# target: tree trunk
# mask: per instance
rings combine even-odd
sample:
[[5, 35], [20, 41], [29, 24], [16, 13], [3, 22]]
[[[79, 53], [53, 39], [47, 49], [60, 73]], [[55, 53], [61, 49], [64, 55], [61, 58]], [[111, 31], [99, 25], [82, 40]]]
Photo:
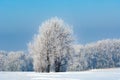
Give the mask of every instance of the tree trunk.
[[55, 72], [60, 72], [60, 68], [61, 64], [59, 60], [59, 57], [56, 61], [55, 59]]
[[50, 64], [49, 53], [47, 53], [47, 63], [48, 61], [46, 72], [50, 72]]

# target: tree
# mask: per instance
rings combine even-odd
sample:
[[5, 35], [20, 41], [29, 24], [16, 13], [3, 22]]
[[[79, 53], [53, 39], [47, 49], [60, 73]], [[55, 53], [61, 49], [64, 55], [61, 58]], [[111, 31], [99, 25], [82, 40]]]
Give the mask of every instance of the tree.
[[7, 58], [4, 64], [5, 66], [5, 70], [8, 71], [21, 71], [22, 66], [24, 62], [22, 59], [22, 56], [24, 53], [20, 51], [16, 51], [18, 52], [10, 52], [7, 54]]
[[73, 44], [72, 29], [71, 31], [70, 26], [65, 23], [64, 22], [63, 20], [56, 17], [52, 18], [51, 19], [46, 21], [40, 26], [38, 34], [34, 36], [34, 37], [33, 41], [29, 43], [29, 51], [31, 55], [32, 53], [34, 66], [35, 71], [42, 72], [46, 72], [55, 71], [55, 72], [66, 71], [67, 69], [68, 61], [70, 58], [72, 50], [73, 52], [72, 42]]
[[[103, 68], [107, 68], [120, 67], [120, 39], [105, 39], [107, 40], [102, 40], [98, 41], [95, 43], [93, 43], [87, 44], [81, 47], [79, 47], [79, 49], [77, 56], [75, 56], [74, 60], [76, 60], [73, 66], [70, 67], [73, 67], [73, 70], [83, 70], [94, 69]], [[76, 50], [78, 47], [76, 46], [75, 47]]]
[[4, 51], [0, 51], [0, 71], [4, 71], [5, 69], [4, 70], [5, 65], [4, 64], [6, 60], [6, 52]]
[[13, 52], [15, 51], [8, 52], [4, 51], [0, 51], [0, 71], [33, 71], [33, 68], [32, 59], [29, 54], [22, 52], [24, 51], [19, 51]]

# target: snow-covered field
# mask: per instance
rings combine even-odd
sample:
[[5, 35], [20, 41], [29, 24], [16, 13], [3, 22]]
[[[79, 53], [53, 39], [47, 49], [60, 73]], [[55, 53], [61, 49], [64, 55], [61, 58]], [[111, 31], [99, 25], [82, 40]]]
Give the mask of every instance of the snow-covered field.
[[0, 72], [0, 80], [120, 80], [120, 68], [116, 69], [105, 69], [93, 70], [81, 72], [73, 72], [57, 73], [51, 73], [53, 72], [49, 73], [43, 73], [27, 72]]

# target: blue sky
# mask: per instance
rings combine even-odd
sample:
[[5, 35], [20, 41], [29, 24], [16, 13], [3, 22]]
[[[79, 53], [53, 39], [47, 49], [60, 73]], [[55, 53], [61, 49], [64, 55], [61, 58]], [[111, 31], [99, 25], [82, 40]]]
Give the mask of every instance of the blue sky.
[[81, 44], [85, 44], [91, 42], [97, 41], [98, 40], [110, 38], [110, 39], [115, 38], [120, 38], [120, 0], [0, 0], [0, 50], [5, 50], [9, 51], [14, 50], [27, 50], [27, 43], [32, 40], [33, 35], [36, 33], [40, 24], [47, 19], [51, 18], [52, 17], [57, 16], [61, 18], [67, 23], [73, 26], [74, 33], [77, 39], [77, 42]]

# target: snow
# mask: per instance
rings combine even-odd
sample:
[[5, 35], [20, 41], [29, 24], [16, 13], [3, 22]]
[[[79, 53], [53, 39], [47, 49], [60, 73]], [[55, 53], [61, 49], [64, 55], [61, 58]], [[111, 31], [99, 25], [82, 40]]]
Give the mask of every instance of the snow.
[[0, 80], [120, 80], [120, 68], [115, 68], [117, 69], [99, 69], [87, 71], [75, 72], [67, 72], [53, 73], [55, 72], [48, 73], [44, 73], [28, 72], [0, 72]]

